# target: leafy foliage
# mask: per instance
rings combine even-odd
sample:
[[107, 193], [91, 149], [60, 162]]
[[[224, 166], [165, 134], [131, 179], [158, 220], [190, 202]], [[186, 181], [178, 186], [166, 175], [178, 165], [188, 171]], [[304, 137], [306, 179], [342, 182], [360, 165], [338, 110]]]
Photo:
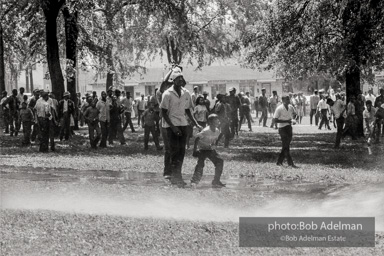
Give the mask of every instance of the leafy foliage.
[[287, 78], [309, 77], [318, 74], [335, 76], [340, 80], [345, 81], [346, 75], [355, 65], [364, 79], [373, 81], [372, 69], [383, 70], [384, 50], [384, 38], [382, 34], [384, 21], [384, 1], [330, 0], [311, 1], [305, 0], [296, 1], [290, 0], [283, 1], [275, 1], [272, 5], [268, 5], [262, 21], [248, 27], [242, 37], [243, 42], [247, 49], [244, 65], [252, 67], [262, 67], [266, 69], [277, 67], [280, 74]]

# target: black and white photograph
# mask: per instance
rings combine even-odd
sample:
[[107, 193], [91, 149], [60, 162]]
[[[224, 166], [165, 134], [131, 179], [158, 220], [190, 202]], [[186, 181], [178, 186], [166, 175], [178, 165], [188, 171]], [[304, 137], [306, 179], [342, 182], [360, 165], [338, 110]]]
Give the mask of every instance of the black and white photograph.
[[311, 256], [332, 255], [384, 255], [384, 0], [0, 0], [0, 256], [37, 255], [187, 255], [271, 255]]

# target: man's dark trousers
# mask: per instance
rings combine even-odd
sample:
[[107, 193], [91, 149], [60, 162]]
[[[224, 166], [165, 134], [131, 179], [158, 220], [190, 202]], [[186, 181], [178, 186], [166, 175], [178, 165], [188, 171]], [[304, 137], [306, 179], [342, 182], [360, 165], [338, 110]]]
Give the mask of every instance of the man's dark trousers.
[[125, 112], [125, 116], [126, 120], [123, 128], [123, 131], [125, 131], [129, 123], [130, 128], [132, 132], [136, 132], [135, 131], [132, 121], [131, 116], [131, 112]]
[[340, 145], [341, 139], [343, 134], [344, 124], [344, 118], [345, 117], [341, 116], [337, 119], [336, 118], [337, 129], [336, 140], [335, 147], [339, 147]]
[[185, 154], [186, 141], [187, 137], [187, 126], [177, 126], [177, 127], [181, 132], [181, 136], [177, 136], [172, 130], [171, 128], [167, 128], [167, 134], [170, 146], [170, 163], [172, 175], [171, 182], [174, 183], [179, 183], [182, 179], [182, 167]]
[[32, 122], [30, 121], [27, 121], [23, 122], [23, 130], [24, 138], [22, 144], [25, 145], [30, 145], [31, 141], [30, 143], [31, 130]]
[[244, 119], [247, 119], [248, 125], [249, 130], [252, 130], [251, 121], [250, 110], [248, 106], [246, 107], [242, 107], [241, 116], [239, 124], [239, 128], [241, 129], [241, 125], [242, 125]]
[[310, 116], [310, 124], [312, 125], [313, 116], [315, 116], [315, 124], [317, 127], [319, 120], [319, 118], [317, 114], [316, 115], [317, 110], [315, 109], [311, 109]]
[[105, 147], [107, 146], [106, 144], [108, 136], [108, 122], [106, 122], [100, 121], [101, 133], [101, 141], [99, 146], [101, 147]]
[[319, 127], [319, 129], [321, 129], [323, 124], [325, 124], [325, 127], [329, 129], [330, 128], [329, 125], [329, 121], [327, 117], [327, 109], [321, 109], [321, 116], [322, 114], [321, 121]]
[[293, 164], [294, 166], [292, 158], [290, 154], [290, 144], [292, 140], [293, 135], [292, 130], [292, 126], [290, 125], [288, 125], [278, 129], [282, 142], [282, 149], [277, 162], [278, 165], [282, 165], [283, 162], [286, 157], [287, 159], [288, 165], [292, 166]]
[[261, 110], [262, 114], [259, 120], [259, 122], [260, 124], [263, 120], [263, 126], [266, 126], [268, 115], [268, 108], [264, 108], [262, 109]]
[[60, 139], [61, 141], [63, 138], [64, 137], [66, 141], [67, 140], [69, 139], [70, 131], [70, 116], [68, 112], [64, 112], [63, 115], [61, 122]]

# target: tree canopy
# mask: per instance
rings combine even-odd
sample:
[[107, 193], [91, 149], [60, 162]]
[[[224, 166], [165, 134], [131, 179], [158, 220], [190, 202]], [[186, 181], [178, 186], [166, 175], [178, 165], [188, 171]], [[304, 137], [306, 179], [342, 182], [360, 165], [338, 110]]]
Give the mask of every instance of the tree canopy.
[[375, 0], [366, 1], [350, 0], [321, 0], [317, 1], [303, 0], [278, 0], [269, 5], [263, 14], [263, 19], [255, 24], [248, 26], [242, 35], [242, 39], [246, 49], [244, 64], [249, 67], [262, 67], [266, 69], [276, 68], [281, 76], [288, 78], [308, 77], [318, 74], [323, 74], [336, 77], [347, 84], [347, 93], [352, 96], [359, 93], [361, 79], [373, 82], [373, 70], [383, 70], [384, 52], [384, 2]]

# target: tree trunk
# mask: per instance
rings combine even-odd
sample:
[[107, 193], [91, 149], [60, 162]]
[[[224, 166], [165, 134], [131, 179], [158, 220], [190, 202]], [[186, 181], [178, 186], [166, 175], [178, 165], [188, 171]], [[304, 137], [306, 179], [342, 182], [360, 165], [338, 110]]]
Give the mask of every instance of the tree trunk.
[[107, 61], [108, 70], [107, 75], [106, 86], [106, 90], [107, 90], [112, 86], [113, 86], [114, 68], [113, 62], [112, 49], [113, 48], [112, 44], [109, 44], [107, 47], [107, 53], [106, 51], [107, 56], [106, 63]]
[[26, 85], [25, 92], [28, 92], [26, 93], [30, 92], [29, 83], [29, 70], [28, 65], [25, 69], [25, 73]]
[[[66, 55], [67, 61], [71, 59], [73, 70], [76, 70], [77, 58], [77, 42], [79, 29], [78, 28], [77, 19], [78, 15], [77, 12], [71, 13], [67, 7], [65, 7], [62, 12], [64, 16], [65, 20], [65, 24], [66, 46]], [[76, 73], [69, 79], [67, 79], [67, 89], [71, 94], [71, 98], [74, 102], [77, 107], [76, 84]]]
[[3, 36], [3, 31], [1, 23], [0, 24], [0, 93], [1, 93], [6, 90], [5, 83], [5, 66], [4, 53]]
[[348, 102], [352, 95], [353, 96], [354, 96], [356, 99], [359, 93], [360, 95], [360, 72], [359, 68], [355, 65], [349, 68], [346, 74], [346, 85], [347, 101], [348, 99]]
[[64, 89], [64, 80], [61, 68], [60, 62], [59, 49], [57, 35], [57, 17], [60, 9], [64, 2], [65, 1], [59, 0], [61, 1], [53, 0], [45, 1], [43, 2], [46, 3], [42, 6], [44, 13], [46, 22], [45, 26], [46, 28], [46, 42], [47, 56], [48, 68], [52, 86], [52, 91], [56, 96], [57, 100], [59, 100], [63, 97]]
[[30, 84], [30, 88], [32, 94], [34, 89], [33, 78], [33, 74], [32, 65], [29, 70]]

